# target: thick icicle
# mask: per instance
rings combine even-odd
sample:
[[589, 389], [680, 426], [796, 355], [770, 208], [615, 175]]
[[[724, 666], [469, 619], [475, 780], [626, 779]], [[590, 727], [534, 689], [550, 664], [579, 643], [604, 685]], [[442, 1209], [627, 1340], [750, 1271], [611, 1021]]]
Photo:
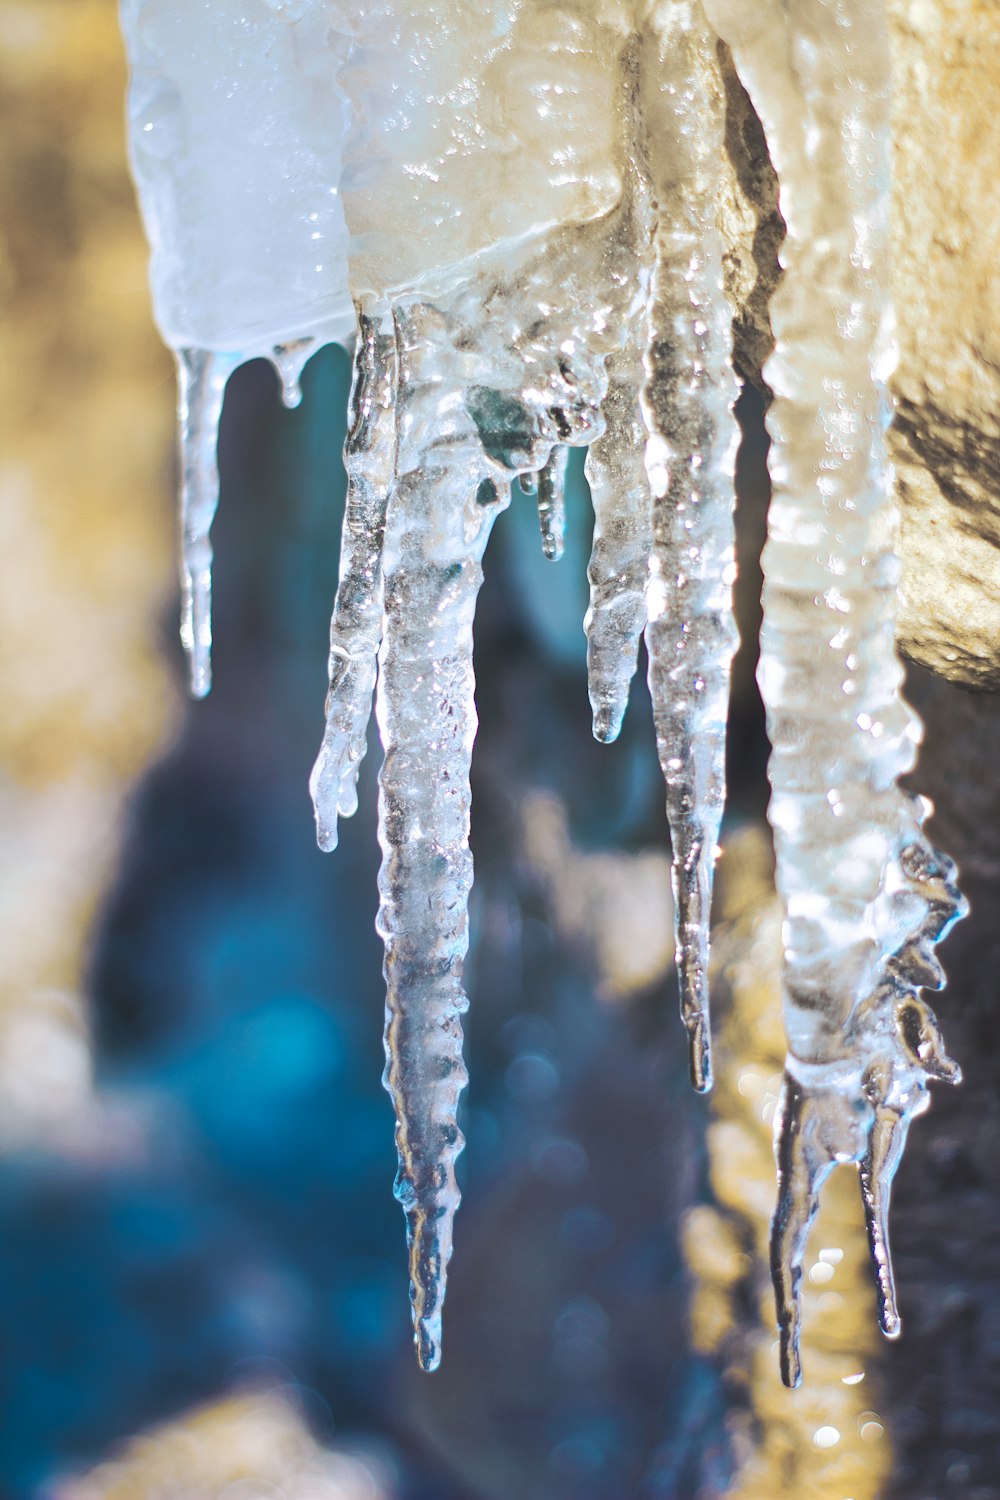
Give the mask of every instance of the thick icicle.
[[341, 546], [340, 579], [331, 623], [328, 690], [324, 740], [310, 780], [320, 847], [327, 851], [336, 848], [338, 816], [351, 816], [357, 807], [357, 771], [365, 752], [382, 626], [383, 598], [382, 550], [388, 498], [396, 461], [397, 369], [396, 336], [392, 312], [383, 309], [359, 314], [359, 333], [356, 347], [345, 456], [347, 491]]
[[472, 882], [469, 773], [476, 726], [472, 653], [474, 612], [482, 575], [481, 560], [494, 520], [510, 498], [508, 478], [485, 461], [479, 439], [443, 362], [437, 314], [418, 303], [396, 311], [399, 334], [398, 408], [401, 438], [385, 542], [385, 626], [380, 654], [376, 710], [385, 756], [380, 778], [379, 837], [383, 852], [378, 927], [385, 943], [386, 1011], [386, 1084], [396, 1108], [399, 1167], [395, 1191], [406, 1215], [416, 1344], [421, 1367], [433, 1371], [440, 1359], [441, 1317], [454, 1214], [459, 1202], [454, 1163], [464, 1143], [457, 1124], [457, 1102], [467, 1080], [461, 1049], [461, 1017], [468, 1005], [461, 979], [468, 942], [468, 896]]
[[717, 177], [722, 147], [723, 103], [714, 42], [698, 0], [676, 0], [657, 9], [658, 57], [643, 61], [642, 105], [648, 139], [658, 147], [651, 169], [657, 201], [656, 258], [643, 406], [648, 432], [645, 461], [653, 502], [646, 638], [657, 745], [667, 788], [681, 1012], [689, 1036], [691, 1078], [699, 1092], [711, 1087], [708, 979], [709, 925], [714, 867], [725, 796], [725, 742], [730, 666], [738, 639], [731, 608], [734, 574], [733, 487], [736, 429], [731, 410], [736, 388], [730, 365], [731, 315], [722, 290], [721, 240], [716, 227]]
[[929, 1078], [957, 1079], [958, 1069], [944, 1053], [934, 1017], [916, 990], [943, 983], [932, 946], [964, 911], [951, 864], [931, 848], [921, 828], [928, 806], [900, 791], [896, 781], [913, 766], [920, 727], [899, 696], [902, 672], [893, 647], [898, 563], [893, 553], [895, 515], [884, 433], [891, 415], [886, 386], [894, 358], [887, 264], [891, 161], [889, 44], [884, 0], [766, 0], [751, 9], [741, 0], [705, 0], [763, 122], [777, 174], [788, 235], [783, 251], [784, 277], [771, 306], [777, 348], [765, 372], [776, 398], [769, 416], [773, 492], [767, 544], [760, 676], [772, 745], [770, 810], [785, 917], [784, 1013], [789, 1045], [783, 1103], [776, 1117], [780, 1187], [771, 1247], [785, 1381], [800, 1380], [798, 1290], [806, 1238], [823, 1177], [834, 1162], [858, 1161], [884, 1331], [899, 1333], [887, 1233], [889, 1191], [910, 1119], [926, 1107]]
[[564, 553], [566, 520], [565, 507], [565, 495], [566, 475], [569, 453], [567, 448], [557, 444], [553, 449], [550, 457], [537, 476], [537, 504], [543, 552], [548, 561], [559, 561]]
[[179, 525], [180, 529], [181, 639], [189, 662], [190, 690], [195, 698], [204, 698], [211, 688], [212, 606], [212, 548], [209, 534], [217, 509], [219, 493], [217, 442], [226, 384], [230, 375], [240, 362], [239, 358], [200, 349], [178, 349], [178, 423], [180, 467]]

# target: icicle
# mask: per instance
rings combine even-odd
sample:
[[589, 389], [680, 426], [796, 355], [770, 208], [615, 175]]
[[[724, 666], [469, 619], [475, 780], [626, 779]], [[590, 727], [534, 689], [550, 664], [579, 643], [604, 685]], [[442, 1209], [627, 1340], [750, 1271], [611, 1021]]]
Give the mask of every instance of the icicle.
[[569, 450], [562, 445], [555, 445], [550, 457], [537, 476], [537, 504], [544, 557], [551, 562], [561, 560], [565, 544], [565, 487]]
[[271, 351], [270, 358], [279, 376], [283, 404], [288, 410], [298, 407], [302, 399], [301, 376], [306, 364], [319, 347], [314, 337], [305, 337], [286, 343], [276, 344]]
[[895, 516], [884, 434], [891, 415], [885, 384], [894, 359], [887, 267], [891, 164], [889, 48], [884, 0], [767, 0], [750, 10], [741, 0], [706, 0], [710, 16], [733, 51], [737, 68], [762, 120], [778, 175], [788, 235], [783, 251], [784, 277], [771, 306], [777, 348], [765, 372], [776, 397], [769, 416], [773, 494], [764, 562], [765, 582], [760, 677], [772, 745], [770, 810], [785, 917], [784, 1013], [789, 1046], [783, 1104], [776, 1118], [780, 1191], [773, 1229], [772, 1260], [786, 1384], [800, 1380], [798, 1289], [806, 1239], [822, 1180], [835, 1161], [858, 1161], [885, 1333], [899, 1333], [887, 1229], [890, 1188], [910, 1119], [926, 1107], [929, 1078], [957, 1079], [958, 1070], [943, 1052], [935, 1018], [915, 991], [943, 981], [931, 947], [964, 911], [951, 864], [932, 850], [921, 828], [928, 806], [900, 792], [896, 780], [913, 766], [920, 727], [902, 701], [893, 630], [898, 566], [892, 550]]
[[178, 423], [180, 458], [180, 517], [181, 639], [189, 662], [190, 690], [195, 698], [204, 698], [211, 688], [212, 606], [212, 553], [210, 531], [218, 506], [219, 484], [217, 453], [218, 433], [227, 379], [240, 362], [240, 358], [198, 349], [180, 349], [176, 354], [178, 373]]
[[509, 501], [507, 476], [492, 477], [470, 417], [456, 418], [455, 396], [442, 355], [433, 311], [416, 304], [397, 310], [399, 341], [398, 407], [401, 439], [385, 543], [385, 624], [380, 654], [376, 709], [385, 757], [380, 777], [379, 836], [383, 852], [378, 927], [385, 944], [387, 1086], [396, 1108], [399, 1167], [395, 1192], [406, 1214], [414, 1324], [419, 1362], [432, 1371], [440, 1360], [441, 1317], [454, 1214], [459, 1202], [454, 1163], [464, 1143], [456, 1119], [459, 1096], [467, 1080], [461, 1052], [461, 1017], [468, 1005], [461, 980], [468, 941], [468, 896], [472, 881], [469, 772], [476, 725], [472, 655], [474, 610], [482, 576], [481, 559], [495, 518]]
[[[713, 39], [697, 0], [677, 0], [659, 9], [659, 55], [652, 69], [644, 59], [642, 100], [646, 129], [658, 152], [651, 168], [658, 200], [655, 273], [643, 408], [649, 435], [644, 459], [654, 503], [646, 636], [657, 745], [667, 788], [681, 1012], [689, 1036], [691, 1078], [699, 1092], [711, 1087], [708, 981], [709, 927], [713, 875], [725, 795], [725, 744], [730, 664], [738, 640], [731, 610], [734, 563], [732, 515], [736, 428], [730, 411], [736, 388], [730, 367], [731, 315], [722, 291], [721, 241], [715, 224], [718, 164], [722, 150], [723, 104]], [[715, 83], [707, 97], [695, 80], [707, 74]]]
[[616, 740], [627, 707], [630, 685], [636, 669], [638, 646], [646, 621], [646, 586], [652, 540], [650, 498], [644, 462], [645, 431], [638, 397], [644, 375], [639, 335], [645, 333], [644, 317], [623, 352], [609, 360], [609, 389], [601, 408], [606, 430], [587, 451], [586, 470], [594, 511], [593, 547], [589, 566], [590, 602], [585, 624], [588, 642], [588, 678], [594, 736], [601, 742]]
[[388, 497], [393, 476], [396, 450], [398, 364], [393, 316], [387, 309], [360, 313], [345, 455], [348, 482], [341, 546], [340, 579], [331, 623], [328, 690], [324, 740], [310, 780], [320, 847], [328, 851], [337, 847], [337, 816], [351, 816], [357, 807], [356, 781], [365, 750], [382, 628], [383, 593], [382, 552]]

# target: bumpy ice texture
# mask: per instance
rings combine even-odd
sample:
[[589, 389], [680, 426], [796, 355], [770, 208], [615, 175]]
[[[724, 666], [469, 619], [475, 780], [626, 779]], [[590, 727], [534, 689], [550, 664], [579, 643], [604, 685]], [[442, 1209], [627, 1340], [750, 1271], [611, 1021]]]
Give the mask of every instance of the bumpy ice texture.
[[[484, 550], [513, 478], [536, 496], [545, 555], [561, 555], [567, 449], [585, 445], [595, 518], [587, 619], [589, 687], [597, 738], [617, 737], [643, 637], [672, 838], [678, 970], [695, 1087], [709, 1088], [708, 935], [712, 880], [724, 797], [725, 718], [731, 653], [733, 385], [714, 208], [722, 143], [722, 99], [713, 34], [698, 0], [459, 0], [336, 6], [277, 0], [189, 15], [186, 6], [124, 0], [133, 64], [133, 157], [154, 250], [154, 290], [161, 327], [179, 352], [183, 449], [184, 627], [197, 692], [208, 688], [210, 529], [217, 491], [215, 435], [227, 373], [251, 351], [276, 359], [288, 401], [314, 339], [347, 336], [347, 285], [358, 310], [340, 579], [331, 625], [326, 731], [311, 782], [321, 846], [336, 846], [338, 817], [352, 814], [374, 692], [381, 739], [379, 929], [385, 943], [387, 1084], [397, 1112], [398, 1197], [406, 1215], [417, 1353], [426, 1369], [436, 1366], [455, 1208], [469, 885], [469, 769], [475, 728], [472, 628]], [[789, 229], [785, 280], [775, 303], [773, 479], [761, 675], [774, 747], [771, 808], [786, 915], [788, 1066], [778, 1132], [779, 1201], [772, 1248], [786, 1380], [797, 1380], [798, 1278], [819, 1187], [834, 1160], [858, 1160], [886, 1331], [897, 1329], [886, 1233], [889, 1187], [910, 1117], [926, 1103], [926, 1078], [956, 1076], [918, 987], [941, 982], [932, 945], [961, 910], [952, 867], [925, 842], [922, 807], [895, 784], [912, 762], [916, 725], [901, 701], [892, 632], [895, 585], [889, 474], [884, 452], [891, 325], [886, 295], [887, 71], [882, 0], [705, 0], [766, 125]]]
[[769, 416], [773, 494], [764, 559], [764, 613], [759, 674], [772, 745], [770, 812], [785, 919], [784, 1011], [789, 1048], [776, 1132], [779, 1195], [772, 1230], [772, 1272], [777, 1297], [783, 1380], [799, 1383], [799, 1287], [806, 1240], [822, 1182], [836, 1162], [857, 1161], [878, 1288], [881, 1326], [890, 1338], [900, 1331], [887, 1234], [890, 1187], [911, 1118], [928, 1106], [927, 1080], [959, 1078], [919, 989], [944, 983], [932, 947], [964, 910], [951, 862], [931, 848], [921, 828], [928, 808], [896, 783], [914, 765], [920, 725], [900, 696], [902, 670], [893, 645], [899, 563], [893, 552], [895, 516], [885, 434], [891, 415], [886, 386], [895, 359], [887, 260], [890, 183], [890, 69], [884, 0], [766, 0], [751, 9], [739, 0], [706, 0], [710, 16], [726, 40], [763, 123], [778, 176], [787, 236], [782, 255], [785, 274], [770, 309], [777, 347], [764, 372], [776, 397]]
[[[462, 88], [482, 114], [484, 93], [525, 86], [540, 111], [500, 134], [469, 138], [463, 113], [430, 112], [424, 133], [385, 129], [384, 112], [405, 92], [407, 55], [361, 47], [343, 74], [356, 114], [346, 156], [364, 164], [360, 188], [348, 170], [343, 195], [352, 239], [352, 279], [378, 291], [364, 298], [346, 462], [350, 481], [341, 581], [333, 616], [327, 730], [313, 779], [320, 842], [333, 846], [338, 815], [351, 811], [378, 651], [378, 717], [382, 734], [380, 928], [386, 943], [388, 1084], [396, 1105], [400, 1162], [397, 1193], [407, 1214], [417, 1343], [422, 1364], [438, 1362], [441, 1302], [456, 1206], [457, 1103], [465, 1078], [460, 1054], [461, 968], [467, 943], [469, 764], [473, 731], [471, 628], [483, 547], [514, 476], [537, 492], [543, 549], [553, 560], [561, 553], [567, 447], [586, 444], [597, 520], [587, 623], [595, 733], [606, 741], [617, 735], [645, 629], [674, 841], [679, 945], [695, 1081], [708, 1086], [707, 919], [722, 800], [725, 707], [731, 654], [733, 390], [718, 238], [710, 214], [721, 132], [721, 92], [698, 102], [689, 81], [692, 49], [707, 58], [715, 43], [695, 6], [663, 5], [641, 24], [615, 8], [524, 6], [501, 23], [495, 11], [468, 18], [466, 35], [478, 40], [481, 73], [466, 66]], [[414, 6], [391, 36], [420, 30], [420, 77], [431, 92], [455, 77], [453, 31]], [[477, 188], [487, 163], [500, 174], [514, 157], [551, 174], [544, 193], [531, 177], [502, 220]], [[396, 262], [369, 224], [375, 201], [395, 203]], [[390, 327], [380, 358], [385, 399], [376, 396], [370, 329]], [[580, 126], [580, 98], [607, 100], [600, 128]], [[417, 227], [449, 223], [463, 211], [468, 220], [431, 245]], [[545, 218], [561, 195], [576, 221], [553, 229]], [[653, 131], [672, 148], [669, 169], [653, 170]], [[615, 188], [610, 211], [594, 217], [595, 183]], [[549, 138], [572, 143], [555, 166], [543, 143]], [[663, 369], [676, 342], [675, 379], [665, 395]], [[657, 484], [649, 485], [647, 442], [655, 443]], [[658, 580], [653, 619], [646, 608], [651, 569]]]

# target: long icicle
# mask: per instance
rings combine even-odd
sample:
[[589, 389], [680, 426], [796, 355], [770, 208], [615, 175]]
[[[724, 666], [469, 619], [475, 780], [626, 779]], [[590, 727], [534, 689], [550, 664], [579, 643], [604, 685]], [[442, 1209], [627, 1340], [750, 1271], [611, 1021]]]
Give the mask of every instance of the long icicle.
[[441, 320], [432, 308], [426, 319], [419, 304], [399, 312], [399, 426], [401, 441], [385, 543], [385, 628], [380, 652], [376, 710], [385, 754], [380, 779], [379, 838], [383, 852], [378, 929], [385, 943], [386, 1011], [386, 1086], [395, 1102], [399, 1164], [395, 1193], [406, 1214], [414, 1327], [419, 1363], [432, 1371], [440, 1360], [442, 1311], [454, 1216], [459, 1200], [454, 1163], [464, 1143], [457, 1122], [458, 1099], [468, 1079], [462, 1057], [463, 969], [468, 943], [468, 899], [473, 873], [469, 844], [471, 755], [477, 724], [474, 696], [473, 621], [482, 575], [482, 556], [495, 518], [509, 501], [509, 482], [494, 483], [471, 421], [449, 380], [441, 344], [433, 338]]
[[640, 38], [634, 38], [623, 52], [621, 62], [622, 92], [620, 111], [625, 178], [617, 231], [605, 250], [602, 269], [604, 283], [627, 290], [620, 313], [619, 345], [609, 353], [605, 366], [607, 386], [601, 405], [603, 431], [588, 447], [585, 466], [594, 512], [594, 530], [588, 572], [590, 595], [586, 618], [588, 685], [594, 737], [603, 744], [613, 742], [619, 735], [637, 663], [638, 650], [647, 618], [647, 587], [652, 538], [651, 500], [644, 459], [645, 429], [640, 396], [646, 374], [644, 362], [652, 281], [654, 210], [644, 145], [641, 100]]
[[[737, 391], [731, 368], [731, 314], [722, 290], [721, 240], [715, 225], [717, 172], [722, 149], [723, 103], [713, 38], [698, 0], [675, 0], [656, 11], [658, 54], [654, 68], [644, 58], [642, 100], [647, 136], [657, 147], [650, 163], [658, 215], [647, 378], [642, 397], [647, 428], [646, 467], [654, 502], [646, 638], [658, 753], [666, 782], [681, 1012], [689, 1037], [691, 1078], [699, 1092], [711, 1087], [708, 969], [711, 895], [725, 792], [725, 741], [731, 660], [738, 640], [731, 607], [734, 576], [733, 492], [736, 428], [731, 409]], [[714, 83], [705, 92], [700, 80], [707, 75]]]
[[787, 236], [782, 253], [785, 274], [770, 306], [777, 347], [764, 372], [776, 398], [769, 414], [773, 492], [764, 558], [764, 615], [759, 676], [772, 746], [770, 811], [785, 920], [784, 1016], [788, 1042], [785, 1084], [775, 1126], [780, 1189], [772, 1227], [772, 1262], [785, 1384], [801, 1380], [799, 1290], [806, 1239], [823, 1179], [835, 1162], [857, 1161], [879, 1292], [881, 1325], [890, 1337], [899, 1332], [887, 1228], [889, 1194], [910, 1119], [927, 1107], [930, 1078], [957, 1080], [958, 1069], [944, 1053], [936, 1020], [917, 990], [944, 982], [931, 947], [965, 910], [951, 863], [932, 850], [921, 828], [929, 806], [901, 791], [897, 779], [913, 767], [920, 726], [899, 695], [903, 672], [893, 646], [899, 564], [894, 554], [895, 514], [885, 432], [892, 415], [886, 385], [895, 357], [888, 269], [891, 159], [889, 34], [884, 0], [763, 0], [751, 9], [741, 0], [706, 0], [762, 120], [778, 176]]
[[390, 310], [360, 311], [345, 456], [348, 483], [341, 546], [340, 578], [330, 628], [329, 685], [324, 738], [310, 781], [320, 847], [328, 851], [336, 848], [338, 816], [351, 816], [357, 807], [357, 774], [365, 752], [382, 628], [383, 594], [382, 553], [388, 498], [393, 476], [396, 450], [397, 353], [395, 327]]
[[231, 373], [240, 364], [240, 357], [202, 349], [182, 348], [176, 352], [178, 379], [178, 427], [180, 462], [180, 487], [179, 506], [181, 610], [180, 636], [188, 659], [191, 694], [196, 698], [204, 698], [211, 689], [212, 605], [212, 548], [209, 534], [218, 507], [219, 483], [217, 444], [226, 384]]

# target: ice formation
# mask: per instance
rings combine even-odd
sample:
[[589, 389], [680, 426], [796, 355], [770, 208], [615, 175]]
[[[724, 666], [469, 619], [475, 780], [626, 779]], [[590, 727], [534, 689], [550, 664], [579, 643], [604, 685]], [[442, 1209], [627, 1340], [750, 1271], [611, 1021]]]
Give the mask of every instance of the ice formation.
[[385, 943], [387, 1084], [397, 1112], [398, 1198], [406, 1214], [416, 1346], [426, 1369], [437, 1365], [456, 1190], [464, 961], [468, 940], [470, 761], [476, 726], [471, 637], [484, 548], [514, 481], [536, 497], [545, 556], [561, 555], [567, 449], [585, 445], [595, 519], [587, 620], [589, 687], [597, 739], [617, 737], [643, 637], [672, 838], [679, 985], [695, 1087], [709, 1088], [708, 938], [712, 880], [724, 795], [724, 733], [732, 652], [734, 393], [716, 206], [723, 114], [716, 31], [728, 45], [765, 127], [788, 227], [784, 280], [774, 300], [772, 478], [760, 676], [773, 744], [771, 813], [785, 913], [787, 1072], [777, 1131], [779, 1199], [771, 1248], [786, 1382], [798, 1381], [798, 1280], [819, 1186], [835, 1161], [858, 1161], [885, 1332], [898, 1331], [886, 1232], [889, 1188], [911, 1116], [925, 1106], [928, 1077], [956, 1078], [920, 989], [943, 982], [932, 946], [962, 910], [952, 867], [924, 839], [925, 805], [896, 786], [913, 763], [918, 726], [901, 699], [892, 630], [896, 584], [890, 471], [884, 447], [892, 344], [886, 269], [890, 139], [884, 0], [609, 0], [378, 0], [355, 7], [329, 0], [122, 0], [133, 71], [130, 101], [133, 163], [153, 250], [154, 307], [181, 374], [183, 631], [196, 694], [209, 687], [211, 527], [217, 492], [215, 439], [227, 373], [245, 357], [269, 354], [292, 401], [302, 360], [320, 340], [355, 338], [340, 579], [332, 617], [326, 729], [311, 783], [321, 846], [336, 846], [338, 817], [352, 814], [374, 692], [381, 739], [379, 929]]

